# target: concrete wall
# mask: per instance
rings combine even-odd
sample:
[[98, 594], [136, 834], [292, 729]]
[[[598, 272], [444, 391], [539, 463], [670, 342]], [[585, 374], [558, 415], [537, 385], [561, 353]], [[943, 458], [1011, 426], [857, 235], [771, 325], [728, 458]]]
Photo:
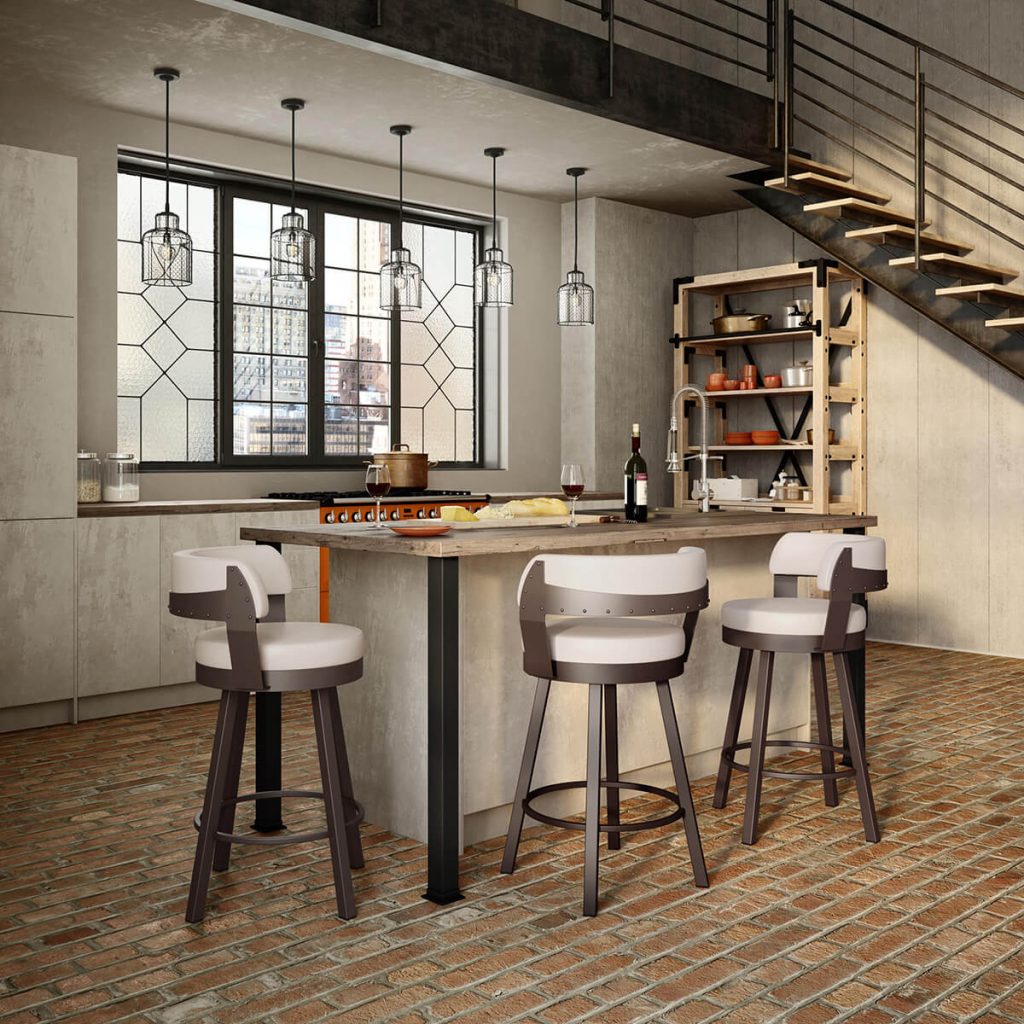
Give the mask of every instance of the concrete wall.
[[[890, 589], [871, 598], [872, 635], [877, 639], [1024, 658], [1024, 635], [1019, 628], [1020, 610], [1024, 605], [1024, 533], [1020, 521], [1024, 502], [1024, 383], [885, 293], [869, 291], [868, 346], [868, 510], [879, 517], [878, 533], [886, 538], [889, 554]], [[760, 211], [750, 210], [704, 218], [695, 221], [694, 272], [698, 274], [788, 261], [815, 255], [813, 247]]]
[[[631, 424], [639, 421], [649, 474], [649, 502], [652, 507], [670, 501], [671, 489], [663, 465], [672, 381], [672, 350], [667, 341], [672, 333], [672, 279], [690, 273], [694, 220], [602, 199], [591, 199], [580, 203], [580, 266], [595, 289], [595, 326], [562, 328], [562, 461], [582, 461], [591, 489], [622, 491], [623, 464], [628, 457]], [[562, 267], [572, 266], [573, 206], [563, 206]]]
[[[0, 143], [75, 156], [79, 167], [78, 215], [79, 445], [101, 452], [115, 450], [116, 433], [116, 171], [118, 146], [161, 152], [164, 133], [160, 122], [39, 93], [13, 95], [10, 91], [0, 96]], [[501, 403], [492, 413], [499, 422], [498, 453], [503, 469], [482, 471], [458, 470], [432, 474], [431, 486], [490, 491], [545, 489], [558, 484], [559, 354], [553, 295], [559, 279], [560, 205], [506, 193], [499, 198], [499, 208], [508, 218], [503, 234], [507, 255], [516, 267], [516, 303], [503, 321], [500, 363], [502, 394], [531, 395], [531, 402]], [[146, 473], [143, 482], [143, 499], [258, 496], [272, 490], [349, 489], [362, 486], [361, 472], [277, 471]], [[172, 136], [174, 155], [225, 167], [275, 175], [288, 167], [287, 149], [258, 140], [175, 126]], [[375, 195], [384, 195], [395, 180], [393, 170], [305, 151], [298, 157], [305, 181]], [[407, 173], [406, 196], [412, 202], [476, 214], [490, 212], [490, 190]], [[70, 465], [74, 454], [73, 442], [67, 454]]]

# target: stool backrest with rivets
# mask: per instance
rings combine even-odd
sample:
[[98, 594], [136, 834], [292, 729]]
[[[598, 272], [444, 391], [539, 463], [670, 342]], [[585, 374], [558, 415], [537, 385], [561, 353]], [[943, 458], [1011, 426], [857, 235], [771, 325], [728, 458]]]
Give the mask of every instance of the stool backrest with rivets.
[[884, 539], [876, 536], [792, 533], [780, 538], [772, 552], [768, 567], [774, 578], [774, 594], [778, 597], [796, 596], [799, 577], [815, 578], [818, 589], [828, 595], [829, 604], [822, 646], [824, 650], [834, 650], [844, 646], [850, 608], [854, 594], [862, 594], [887, 588], [886, 547]]
[[172, 558], [169, 609], [172, 614], [188, 618], [224, 622], [227, 628], [233, 686], [253, 690], [267, 687], [260, 668], [256, 629], [258, 621], [285, 621], [284, 598], [293, 588], [288, 564], [281, 553], [267, 545], [237, 545], [177, 551]]
[[[670, 554], [611, 556], [549, 554], [537, 556], [527, 564], [520, 581], [518, 596], [525, 672], [545, 679], [559, 678], [552, 662], [546, 624], [547, 616], [608, 618], [684, 615], [682, 628], [686, 638], [685, 651], [673, 675], [679, 675], [688, 656], [699, 611], [709, 605], [706, 553], [702, 548], [684, 547]], [[638, 664], [635, 674], [646, 677], [643, 667]]]

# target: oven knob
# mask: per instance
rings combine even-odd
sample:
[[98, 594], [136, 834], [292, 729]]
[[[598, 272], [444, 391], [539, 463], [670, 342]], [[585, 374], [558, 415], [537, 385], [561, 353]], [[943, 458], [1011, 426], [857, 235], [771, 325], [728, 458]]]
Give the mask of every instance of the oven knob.
[[334, 511], [328, 511], [324, 516], [324, 522], [330, 524], [335, 522], [336, 518]]
[[360, 522], [362, 518], [362, 514], [358, 511], [355, 511], [352, 516], [352, 521], [356, 523]]
[[390, 520], [400, 520], [400, 515], [398, 510], [393, 510], [390, 514]]
[[339, 512], [336, 520], [340, 523], [344, 523], [348, 521], [348, 512]]
[[439, 514], [439, 510], [435, 508], [431, 508], [429, 511], [429, 518], [438, 518]]
[[426, 510], [422, 508], [418, 509], [416, 514], [417, 518], [421, 519], [426, 518]]

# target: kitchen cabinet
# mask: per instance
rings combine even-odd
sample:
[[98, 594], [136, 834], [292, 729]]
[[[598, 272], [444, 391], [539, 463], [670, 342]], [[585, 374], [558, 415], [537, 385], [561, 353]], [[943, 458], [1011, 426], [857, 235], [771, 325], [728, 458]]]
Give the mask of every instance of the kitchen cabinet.
[[[675, 387], [691, 384], [704, 390], [707, 373], [719, 371], [739, 380], [744, 363], [758, 366], [757, 389], [708, 392], [710, 451], [722, 455], [725, 476], [735, 472], [735, 458], [764, 457], [770, 462], [771, 478], [790, 468], [811, 491], [811, 501], [766, 500], [756, 504], [742, 499], [713, 501], [712, 507], [776, 510], [822, 514], [865, 513], [867, 500], [866, 459], [866, 286], [862, 278], [831, 260], [815, 259], [794, 263], [676, 280], [674, 305]], [[811, 299], [810, 321], [808, 326], [714, 335], [690, 334], [691, 300], [696, 296], [710, 297], [715, 318], [731, 313], [731, 299], [738, 297], [746, 304], [779, 301], [779, 294]], [[763, 376], [779, 372], [780, 356], [771, 353], [784, 353], [783, 362], [808, 361], [812, 369], [812, 383], [805, 387], [768, 389], [763, 386]], [[727, 430], [748, 431], [752, 429], [778, 429], [780, 443], [769, 445], [727, 445], [722, 442]], [[688, 503], [698, 462], [692, 461], [676, 476], [674, 505]], [[836, 428], [836, 442], [829, 444], [829, 427]], [[697, 452], [692, 433], [687, 453]], [[763, 482], [766, 475], [761, 462], [757, 474]], [[806, 430], [813, 430], [812, 441], [806, 439]]]
[[0, 563], [3, 567], [3, 585], [0, 592], [0, 708], [61, 701], [72, 701], [75, 687], [75, 644], [74, 521], [69, 519], [49, 519], [0, 522]]

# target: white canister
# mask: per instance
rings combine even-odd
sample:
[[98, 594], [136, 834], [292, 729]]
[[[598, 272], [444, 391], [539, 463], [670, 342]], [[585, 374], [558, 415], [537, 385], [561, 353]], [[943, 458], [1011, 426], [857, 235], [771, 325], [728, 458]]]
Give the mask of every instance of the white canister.
[[104, 468], [102, 495], [104, 502], [134, 502], [140, 500], [139, 464], [133, 453], [107, 453]]

